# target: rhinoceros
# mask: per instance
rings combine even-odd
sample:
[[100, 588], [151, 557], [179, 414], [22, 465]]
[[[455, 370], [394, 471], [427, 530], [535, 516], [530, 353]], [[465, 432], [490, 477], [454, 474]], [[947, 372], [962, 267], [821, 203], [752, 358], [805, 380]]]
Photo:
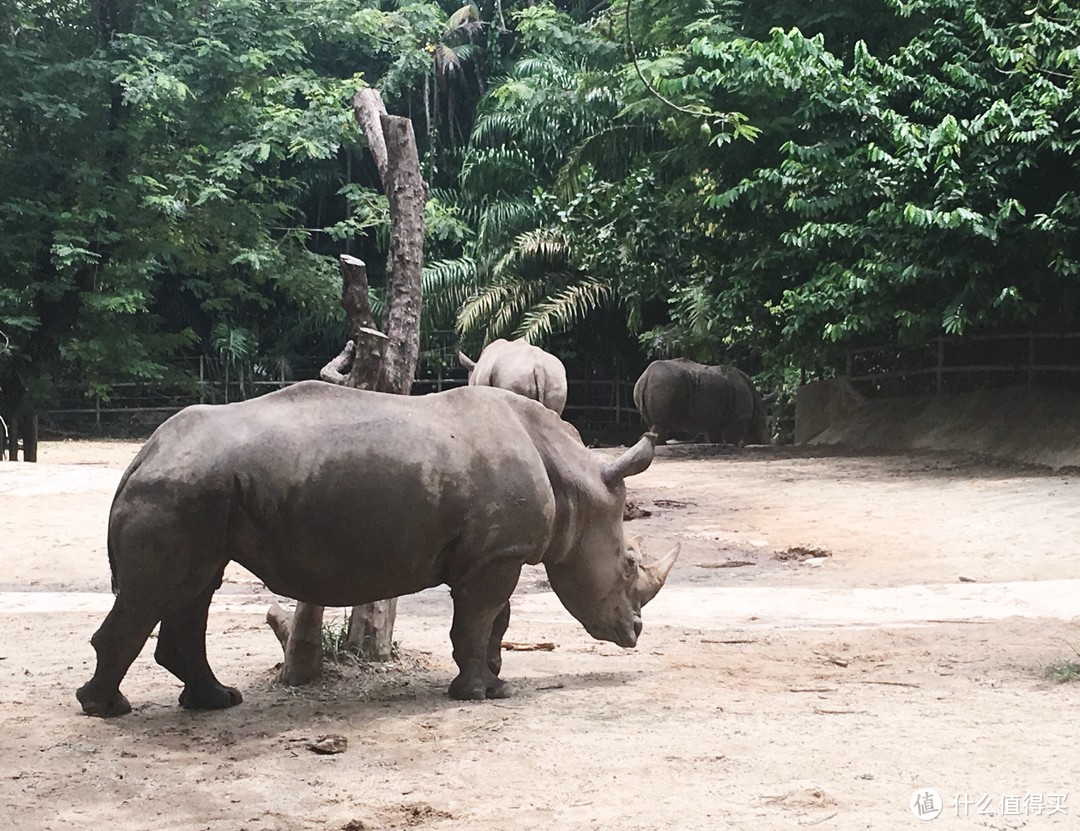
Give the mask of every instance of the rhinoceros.
[[477, 361], [472, 361], [462, 352], [458, 353], [460, 364], [469, 371], [469, 385], [488, 386], [506, 389], [539, 402], [561, 416], [566, 403], [568, 388], [565, 367], [557, 357], [521, 339], [510, 341], [498, 339], [486, 346]]
[[641, 608], [661, 589], [679, 549], [659, 561], [645, 562], [626, 541], [623, 530], [624, 478], [642, 472], [652, 461], [654, 437], [648, 435], [616, 458], [606, 461], [576, 441], [558, 416], [537, 403], [501, 389], [466, 387], [428, 396], [408, 397], [356, 390], [312, 380], [246, 402], [188, 407], [159, 426], [122, 476], [109, 516], [108, 551], [116, 601], [92, 641], [98, 660], [93, 678], [76, 692], [85, 713], [109, 717], [131, 711], [118, 685], [159, 621], [155, 660], [185, 683], [179, 702], [188, 709], [220, 709], [240, 703], [241, 693], [218, 682], [207, 661], [205, 637], [209, 603], [230, 560], [255, 573], [271, 591], [322, 606], [350, 606], [411, 593], [442, 584], [450, 585], [454, 608], [450, 637], [458, 673], [448, 690], [457, 699], [500, 698], [510, 691], [501, 678], [501, 640], [510, 619], [509, 599], [525, 563], [544, 564], [552, 590], [592, 637], [634, 647], [641, 630]]
[[676, 433], [687, 434], [692, 438], [705, 434], [709, 442], [737, 444], [766, 444], [770, 442], [767, 426], [764, 400], [748, 376], [733, 366], [708, 366], [684, 359], [654, 361], [643, 372], [633, 388], [635, 405], [649, 429], [656, 433], [661, 441]]

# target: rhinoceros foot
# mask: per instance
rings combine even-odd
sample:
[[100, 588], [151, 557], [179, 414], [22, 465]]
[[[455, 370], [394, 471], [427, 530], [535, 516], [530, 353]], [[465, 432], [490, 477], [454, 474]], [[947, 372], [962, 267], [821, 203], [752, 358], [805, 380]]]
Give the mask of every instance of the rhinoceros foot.
[[106, 718], [124, 715], [131, 712], [131, 705], [124, 695], [117, 690], [106, 693], [99, 693], [88, 683], [77, 689], [76, 696], [80, 703], [84, 712], [88, 715]]
[[454, 699], [461, 700], [477, 700], [509, 698], [513, 692], [512, 687], [504, 681], [496, 677], [485, 679], [467, 678], [460, 674], [451, 683], [449, 689], [449, 696]]
[[243, 697], [239, 690], [219, 684], [212, 685], [186, 686], [179, 696], [179, 704], [186, 709], [224, 709], [242, 703]]

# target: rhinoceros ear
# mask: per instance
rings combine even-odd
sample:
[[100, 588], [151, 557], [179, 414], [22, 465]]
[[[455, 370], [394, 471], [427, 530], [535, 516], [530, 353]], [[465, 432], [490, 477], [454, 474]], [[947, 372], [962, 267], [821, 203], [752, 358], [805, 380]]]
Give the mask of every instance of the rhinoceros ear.
[[657, 435], [651, 432], [643, 435], [639, 442], [627, 450], [618, 458], [605, 465], [601, 474], [602, 481], [610, 488], [622, 482], [624, 478], [641, 473], [648, 468], [653, 459]]
[[475, 362], [466, 356], [463, 352], [459, 351], [458, 356], [459, 363], [462, 367], [471, 372], [475, 366]]

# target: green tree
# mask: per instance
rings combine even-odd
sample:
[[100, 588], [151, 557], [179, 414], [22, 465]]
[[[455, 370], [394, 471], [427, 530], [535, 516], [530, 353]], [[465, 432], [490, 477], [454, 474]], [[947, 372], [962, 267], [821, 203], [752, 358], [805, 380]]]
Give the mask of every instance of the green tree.
[[6, 409], [33, 409], [54, 399], [58, 386], [77, 376], [88, 391], [107, 393], [110, 380], [119, 375], [147, 379], [162, 377], [164, 357], [200, 339], [207, 343], [214, 325], [225, 315], [252, 329], [275, 329], [275, 313], [304, 305], [327, 306], [337, 292], [333, 266], [310, 254], [297, 198], [317, 166], [332, 162], [342, 142], [356, 140], [347, 102], [361, 79], [315, 74], [302, 37], [312, 36], [312, 26], [283, 3], [241, 0], [212, 4], [189, 2], [142, 4], [110, 0], [87, 5], [21, 0], [5, 7], [0, 36], [0, 66], [7, 81], [0, 93], [0, 172], [6, 185], [0, 204], [5, 233], [0, 241], [0, 324], [11, 336], [13, 353], [0, 380]]

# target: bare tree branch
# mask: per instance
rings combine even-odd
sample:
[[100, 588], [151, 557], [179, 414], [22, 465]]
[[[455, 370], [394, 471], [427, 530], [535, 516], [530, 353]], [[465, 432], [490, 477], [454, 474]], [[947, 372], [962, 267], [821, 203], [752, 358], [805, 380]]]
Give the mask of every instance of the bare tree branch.
[[387, 191], [387, 173], [388, 161], [386, 144], [380, 122], [380, 117], [388, 114], [378, 89], [366, 88], [357, 91], [353, 98], [354, 118], [363, 131], [376, 164], [384, 191]]
[[326, 382], [338, 385], [344, 384], [349, 377], [345, 371], [352, 360], [355, 350], [355, 341], [349, 340], [341, 352], [321, 369], [319, 375], [320, 379]]

